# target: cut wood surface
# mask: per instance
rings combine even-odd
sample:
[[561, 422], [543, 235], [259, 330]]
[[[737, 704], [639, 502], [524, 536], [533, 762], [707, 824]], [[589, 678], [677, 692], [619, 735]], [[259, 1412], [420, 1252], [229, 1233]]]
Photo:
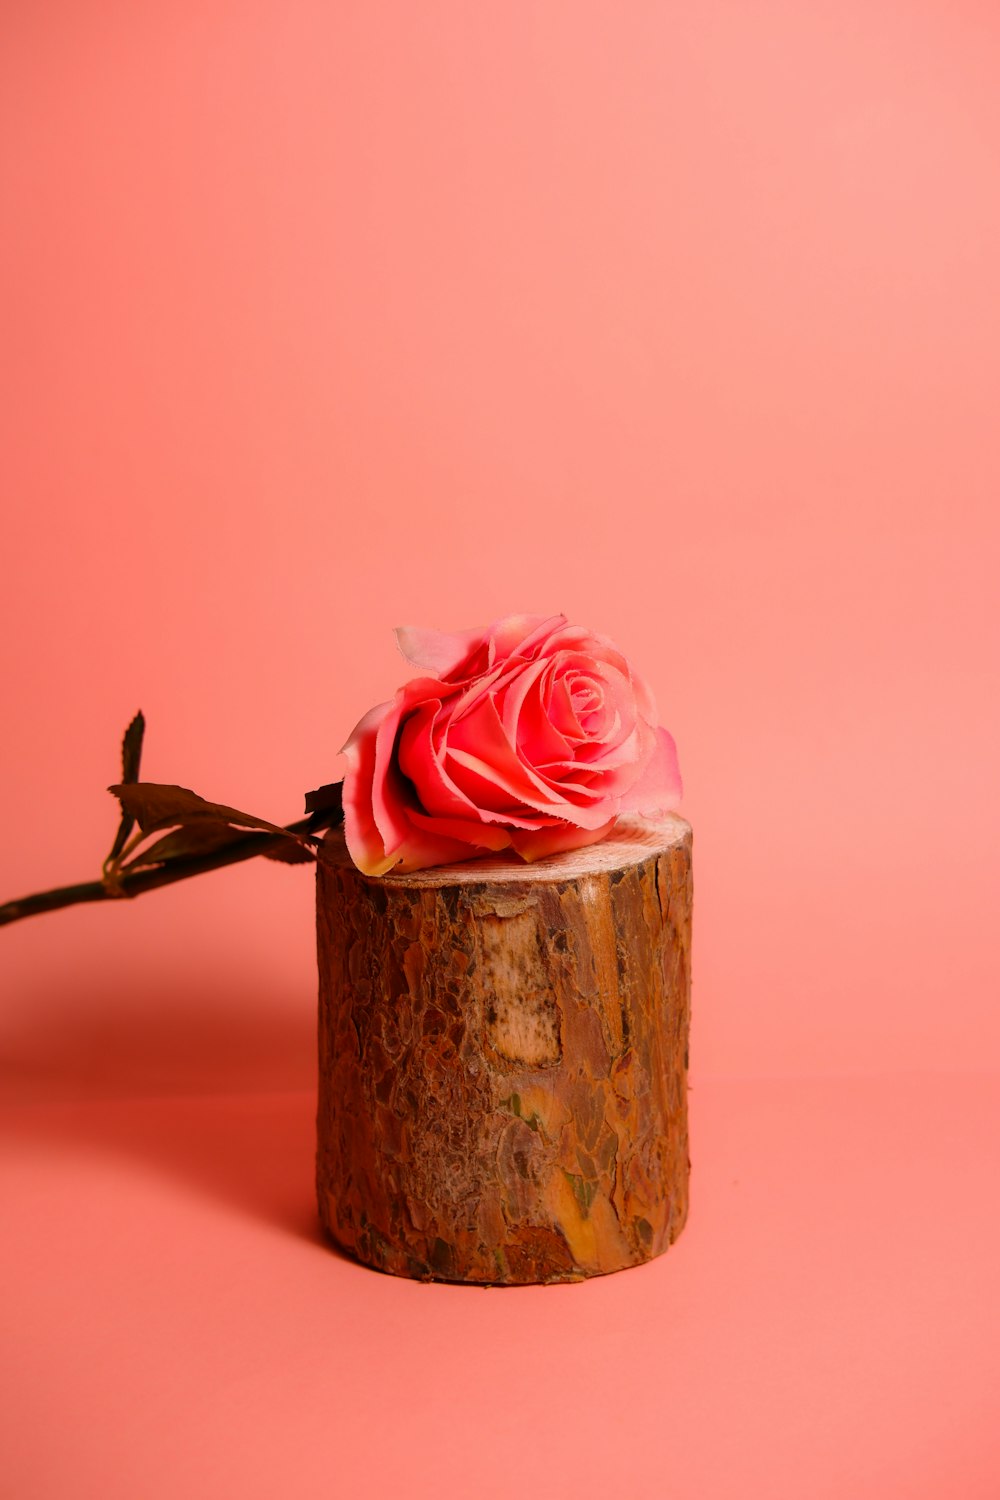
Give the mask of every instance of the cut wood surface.
[[675, 814], [653, 819], [622, 819], [611, 839], [531, 864], [502, 855], [405, 875], [366, 878], [351, 863], [339, 829], [326, 835], [318, 863], [319, 1038], [318, 1193], [321, 1220], [335, 1243], [368, 1265], [403, 1276], [484, 1283], [552, 1282], [605, 1273], [647, 1261], [667, 1248], [683, 1227], [688, 1206], [687, 1057], [690, 1004], [691, 828]]

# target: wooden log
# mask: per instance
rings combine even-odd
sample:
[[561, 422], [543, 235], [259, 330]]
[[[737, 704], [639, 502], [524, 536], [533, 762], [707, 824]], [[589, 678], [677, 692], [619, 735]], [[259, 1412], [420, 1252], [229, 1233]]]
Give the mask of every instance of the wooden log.
[[621, 821], [611, 839], [529, 865], [503, 855], [408, 875], [366, 878], [350, 862], [339, 830], [327, 834], [318, 864], [318, 939], [320, 992], [317, 1184], [321, 1221], [336, 1244], [367, 1265], [402, 1276], [489, 1284], [555, 1282], [606, 1273], [648, 1261], [672, 1244], [687, 1218], [689, 1169], [686, 1096], [690, 979], [691, 829], [676, 815]]

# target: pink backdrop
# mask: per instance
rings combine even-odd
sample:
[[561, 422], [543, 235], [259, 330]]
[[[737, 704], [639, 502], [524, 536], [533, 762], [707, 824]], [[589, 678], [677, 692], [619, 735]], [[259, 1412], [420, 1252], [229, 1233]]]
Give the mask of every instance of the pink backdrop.
[[[323, 1494], [329, 1442], [347, 1494], [367, 1471], [414, 1494], [501, 1495], [528, 1471], [553, 1494], [596, 1495], [615, 1481], [689, 1494], [911, 1496], [996, 1497], [1000, 1456], [988, 1426], [1000, 1316], [992, 1280], [1000, 1017], [996, 936], [1000, 423], [1000, 12], [989, 2], [683, 3], [112, 3], [21, 0], [0, 22], [3, 550], [2, 898], [95, 874], [114, 832], [118, 736], [139, 705], [149, 719], [145, 773], [284, 821], [301, 813], [300, 793], [341, 773], [338, 748], [359, 715], [403, 679], [390, 628], [401, 622], [459, 628], [517, 609], [563, 612], [617, 639], [651, 682], [679, 746], [696, 840], [695, 1211], [684, 1241], [658, 1266], [590, 1287], [489, 1297], [389, 1283], [340, 1263], [308, 1237], [315, 980], [309, 872], [249, 865], [113, 909], [78, 909], [0, 933], [5, 1152], [19, 1233], [7, 1244], [21, 1376], [6, 1409], [22, 1495], [158, 1493]], [[504, 1473], [461, 1478], [499, 1421], [526, 1434]], [[554, 1349], [548, 1423], [518, 1387], [536, 1338]], [[618, 1470], [553, 1434], [591, 1430], [603, 1413], [624, 1432]], [[944, 1409], [933, 1370], [963, 1371]], [[595, 1346], [603, 1392], [579, 1382]]]

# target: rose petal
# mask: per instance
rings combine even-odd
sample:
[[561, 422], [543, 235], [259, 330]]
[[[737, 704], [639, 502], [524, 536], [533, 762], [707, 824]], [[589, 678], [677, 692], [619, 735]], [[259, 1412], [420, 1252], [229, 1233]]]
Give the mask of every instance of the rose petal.
[[641, 775], [622, 799], [622, 811], [638, 811], [648, 815], [672, 810], [679, 805], [683, 792], [676, 745], [672, 736], [665, 728], [656, 727], [653, 752]]
[[550, 721], [559, 733], [571, 744], [583, 744], [587, 742], [587, 737], [577, 716], [565, 677], [550, 673], [545, 707]]
[[376, 755], [376, 736], [378, 727], [392, 708], [390, 701], [370, 709], [358, 723], [343, 748], [348, 764], [343, 784], [343, 805], [345, 838], [353, 863], [366, 874], [379, 875], [390, 867], [393, 861], [386, 858], [383, 840], [374, 819], [372, 794]]
[[548, 642], [548, 649], [551, 654], [563, 650], [570, 650], [599, 661], [604, 661], [620, 672], [631, 684], [637, 711], [650, 724], [656, 723], [658, 716], [655, 700], [646, 682], [632, 667], [617, 645], [607, 637], [595, 634], [582, 627], [568, 626], [563, 630], [556, 632]]
[[577, 753], [575, 764], [588, 770], [604, 772], [625, 766], [634, 767], [633, 781], [644, 758], [652, 753], [653, 748], [648, 727], [637, 724], [621, 743], [608, 747], [596, 742], [581, 748]]
[[631, 725], [638, 714], [632, 684], [627, 674], [622, 672], [613, 664], [598, 660], [587, 662], [586, 658], [568, 656], [564, 659], [567, 672], [591, 680], [600, 687], [603, 701], [609, 706], [616, 708], [623, 721]]
[[522, 668], [498, 698], [502, 698], [502, 721], [507, 738], [529, 765], [537, 766], [539, 762], [568, 756], [570, 750], [569, 743], [552, 724], [542, 706], [539, 691], [539, 680], [545, 672], [547, 664], [543, 659]]
[[490, 643], [490, 665], [504, 661], [515, 655], [525, 660], [532, 659], [553, 634], [566, 624], [566, 617], [560, 614], [553, 616], [527, 615], [510, 616], [494, 623], [487, 632]]
[[451, 716], [454, 722], [458, 722], [473, 712], [487, 697], [501, 692], [508, 683], [523, 669], [520, 663], [513, 664], [501, 663], [483, 672], [474, 683], [463, 684], [459, 689], [459, 696]]
[[[477, 851], [464, 841], [436, 835], [428, 830], [411, 825], [408, 835], [392, 854], [390, 868], [405, 873], [433, 867], [437, 865], [462, 862], [479, 854], [490, 852], [484, 849]], [[387, 873], [383, 869], [380, 874]]]
[[401, 653], [411, 664], [440, 678], [456, 671], [466, 660], [474, 649], [484, 641], [485, 633], [481, 628], [450, 633], [410, 626], [402, 626], [395, 629], [396, 643]]
[[535, 833], [514, 832], [511, 836], [511, 843], [517, 853], [529, 863], [550, 854], [587, 846], [604, 838], [611, 832], [616, 820], [613, 818], [594, 829], [586, 829], [569, 825], [558, 825], [542, 829]]
[[[417, 707], [404, 721], [398, 740], [398, 757], [401, 770], [412, 783], [421, 807], [425, 813], [436, 819], [451, 818], [481, 820], [492, 825], [509, 825], [531, 829], [538, 827], [538, 820], [525, 807], [515, 812], [508, 797], [504, 797], [499, 808], [486, 807], [470, 798], [448, 773], [445, 763], [446, 753], [447, 709], [441, 710], [440, 704], [428, 702]], [[413, 809], [407, 809], [407, 816], [414, 817]]]
[[407, 815], [416, 826], [474, 847], [495, 852], [511, 846], [511, 835], [503, 827], [469, 819], [447, 818], [411, 811]]
[[[502, 805], [501, 796], [505, 790], [512, 797], [517, 795], [502, 784], [502, 779], [489, 764], [463, 752], [453, 752], [452, 757], [455, 762], [452, 773], [456, 781], [481, 808], [491, 807], [504, 814], [504, 821], [515, 827], [527, 810], [521, 805], [515, 811]], [[544, 815], [547, 812], [583, 828], [591, 828], [607, 818], [607, 802], [601, 797], [592, 807], [554, 794], [546, 804], [528, 803]]]
[[386, 854], [391, 854], [407, 836], [407, 826], [401, 815], [401, 809], [409, 798], [396, 760], [396, 745], [401, 722], [419, 703], [429, 701], [439, 705], [445, 695], [455, 691], [433, 678], [417, 678], [406, 684], [398, 691], [378, 729], [376, 739], [376, 755], [372, 791], [373, 814], [377, 828], [382, 836]]
[[[456, 718], [449, 727], [447, 756], [449, 760], [474, 770], [508, 795], [531, 807], [544, 811], [554, 799], [546, 784], [521, 760], [506, 733], [494, 699], [489, 695], [480, 701], [475, 710], [460, 721]], [[486, 805], [498, 806], [495, 801]]]
[[441, 706], [440, 701], [427, 701], [410, 712], [402, 726], [398, 742], [398, 756], [400, 768], [413, 784], [422, 807], [428, 812], [448, 816], [465, 816], [476, 811], [473, 802], [452, 783], [445, 771], [436, 733]]

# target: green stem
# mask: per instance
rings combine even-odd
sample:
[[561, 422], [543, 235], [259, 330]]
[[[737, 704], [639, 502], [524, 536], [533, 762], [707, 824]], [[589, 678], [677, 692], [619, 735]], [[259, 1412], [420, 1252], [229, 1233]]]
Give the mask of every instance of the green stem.
[[[53, 889], [0, 905], [0, 927], [30, 916], [79, 904], [131, 898], [160, 887], [264, 854], [283, 843], [283, 835], [247, 832], [220, 849], [209, 854], [172, 860], [161, 867], [122, 873], [117, 891], [98, 880]], [[287, 833], [304, 834], [316, 832], [329, 823], [314, 814], [287, 826]]]

